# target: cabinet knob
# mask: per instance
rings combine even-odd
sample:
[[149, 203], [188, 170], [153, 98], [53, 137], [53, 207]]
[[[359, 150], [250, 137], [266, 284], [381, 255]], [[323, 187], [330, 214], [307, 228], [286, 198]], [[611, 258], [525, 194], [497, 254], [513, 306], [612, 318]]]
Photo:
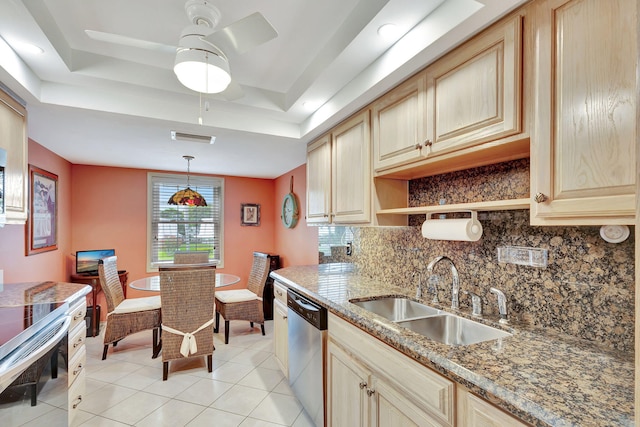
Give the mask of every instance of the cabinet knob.
[[375, 394], [375, 390], [373, 389], [367, 389], [367, 391], [366, 392], [368, 396], [373, 396], [371, 395]]
[[359, 385], [360, 389], [365, 389], [363, 388], [367, 387], [367, 383], [365, 382], [360, 382]]
[[415, 149], [418, 150], [420, 150], [422, 148], [422, 144], [418, 143], [415, 144]]
[[546, 201], [547, 200], [547, 196], [545, 194], [538, 192], [534, 197], [535, 202], [537, 203], [541, 203]]
[[424, 146], [429, 147], [430, 147], [434, 144], [433, 143], [431, 140], [427, 139], [426, 141], [425, 139]]

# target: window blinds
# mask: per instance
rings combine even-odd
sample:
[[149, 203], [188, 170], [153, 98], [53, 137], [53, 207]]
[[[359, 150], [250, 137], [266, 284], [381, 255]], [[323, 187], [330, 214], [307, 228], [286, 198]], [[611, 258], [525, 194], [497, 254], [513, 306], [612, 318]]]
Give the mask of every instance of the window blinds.
[[224, 180], [219, 178], [201, 177], [190, 177], [190, 187], [201, 194], [205, 199], [208, 206], [204, 207], [171, 205], [167, 203], [170, 197], [177, 191], [185, 188], [187, 184], [187, 177], [183, 175], [150, 174], [150, 237], [150, 260], [152, 266], [173, 261], [173, 256], [176, 251], [197, 251], [208, 250], [210, 254], [210, 261], [222, 262], [223, 198]]

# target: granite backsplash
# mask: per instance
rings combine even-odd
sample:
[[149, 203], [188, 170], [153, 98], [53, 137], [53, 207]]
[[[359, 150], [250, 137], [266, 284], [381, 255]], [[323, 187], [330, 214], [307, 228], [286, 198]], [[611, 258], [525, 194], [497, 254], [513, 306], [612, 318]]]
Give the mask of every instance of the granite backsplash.
[[[624, 351], [634, 351], [634, 233], [624, 242], [617, 244], [607, 243], [600, 236], [598, 227], [589, 226], [535, 227], [529, 226], [529, 210], [481, 212], [477, 215], [485, 230], [479, 242], [434, 241], [423, 238], [420, 227], [425, 215], [411, 216], [408, 227], [353, 227], [353, 256], [347, 256], [341, 248], [335, 248], [328, 257], [321, 257], [320, 262], [346, 261], [355, 263], [361, 274], [414, 289], [417, 283], [412, 273], [425, 270], [430, 260], [439, 255], [446, 255], [454, 261], [460, 277], [461, 289], [481, 295], [484, 313], [497, 314], [497, 299], [489, 290], [493, 286], [505, 292], [509, 317], [534, 326], [548, 328], [588, 340], [600, 345]], [[452, 203], [529, 197], [529, 160], [525, 159], [490, 166], [410, 181], [410, 206], [432, 205], [441, 202]], [[545, 269], [497, 262], [497, 247], [510, 245], [548, 249], [548, 265]], [[438, 265], [434, 271], [442, 278], [438, 292], [439, 300], [448, 303], [451, 297], [451, 279], [448, 265]], [[460, 293], [461, 310], [470, 310], [470, 297]], [[427, 302], [433, 295], [426, 295]]]

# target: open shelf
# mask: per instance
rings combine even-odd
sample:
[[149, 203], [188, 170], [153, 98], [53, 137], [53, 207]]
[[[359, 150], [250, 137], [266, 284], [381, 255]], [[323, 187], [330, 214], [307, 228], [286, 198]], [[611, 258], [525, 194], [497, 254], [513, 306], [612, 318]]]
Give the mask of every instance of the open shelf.
[[492, 201], [475, 202], [452, 204], [401, 208], [383, 209], [377, 211], [377, 214], [388, 215], [394, 215], [405, 214], [409, 215], [416, 214], [425, 214], [437, 212], [451, 212], [468, 210], [483, 211], [516, 210], [530, 208], [530, 198]]

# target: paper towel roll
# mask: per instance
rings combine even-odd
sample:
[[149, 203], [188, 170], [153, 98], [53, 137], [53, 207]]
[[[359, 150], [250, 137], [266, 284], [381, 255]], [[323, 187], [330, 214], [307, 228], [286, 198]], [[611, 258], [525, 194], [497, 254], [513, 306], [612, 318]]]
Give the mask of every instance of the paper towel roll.
[[422, 226], [422, 236], [429, 239], [438, 240], [471, 241], [478, 241], [482, 235], [483, 231], [482, 225], [477, 219], [474, 211], [471, 218], [443, 219], [431, 219], [429, 214]]

